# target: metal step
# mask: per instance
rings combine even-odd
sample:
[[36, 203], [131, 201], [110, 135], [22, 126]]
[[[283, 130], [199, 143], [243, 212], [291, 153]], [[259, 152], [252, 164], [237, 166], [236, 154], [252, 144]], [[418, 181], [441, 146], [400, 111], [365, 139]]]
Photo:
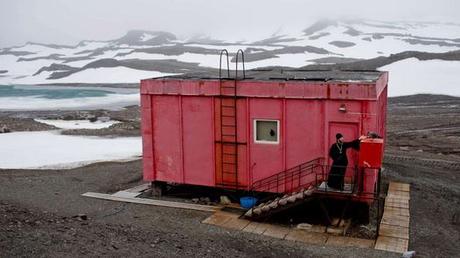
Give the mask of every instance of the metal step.
[[284, 195], [284, 196], [273, 199], [260, 204], [250, 209], [246, 212], [244, 216], [250, 219], [258, 219], [286, 209], [295, 206], [299, 205], [310, 199], [316, 187], [311, 186], [306, 189], [303, 189], [299, 191]]

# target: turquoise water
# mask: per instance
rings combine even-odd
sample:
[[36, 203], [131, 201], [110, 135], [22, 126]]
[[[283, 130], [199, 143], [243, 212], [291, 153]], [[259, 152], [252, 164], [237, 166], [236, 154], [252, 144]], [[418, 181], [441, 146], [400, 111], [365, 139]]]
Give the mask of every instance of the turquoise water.
[[40, 86], [20, 86], [0, 85], [0, 98], [5, 97], [38, 97], [46, 99], [68, 99], [72, 98], [95, 97], [104, 97], [115, 92], [105, 90], [78, 88], [53, 87], [49, 88]]

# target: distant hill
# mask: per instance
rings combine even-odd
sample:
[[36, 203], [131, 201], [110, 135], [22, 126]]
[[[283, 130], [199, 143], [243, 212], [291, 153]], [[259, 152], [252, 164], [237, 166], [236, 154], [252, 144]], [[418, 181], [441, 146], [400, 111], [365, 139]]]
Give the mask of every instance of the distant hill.
[[232, 70], [235, 64], [234, 54], [239, 48], [245, 51], [245, 65], [247, 69], [275, 66], [314, 69], [361, 69], [368, 70], [382, 68], [391, 69], [392, 64], [411, 59], [410, 64], [431, 60], [439, 60], [456, 61], [460, 60], [460, 24], [446, 23], [400, 22], [357, 21], [353, 20], [340, 21], [322, 20], [296, 33], [275, 35], [255, 41], [228, 42], [203, 36], [186, 39], [180, 39], [175, 35], [167, 32], [157, 31], [131, 30], [118, 39], [106, 41], [97, 41], [85, 40], [74, 46], [48, 44], [29, 42], [22, 46], [0, 49], [0, 84], [86, 83], [136, 83], [142, 78], [190, 72], [206, 72], [216, 73], [219, 66], [219, 51], [224, 48], [229, 50]]

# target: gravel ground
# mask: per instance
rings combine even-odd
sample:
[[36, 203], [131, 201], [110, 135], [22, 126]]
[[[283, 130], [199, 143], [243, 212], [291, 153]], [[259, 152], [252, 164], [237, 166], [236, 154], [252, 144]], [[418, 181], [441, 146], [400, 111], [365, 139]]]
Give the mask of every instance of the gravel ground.
[[[309, 245], [220, 228], [200, 223], [210, 213], [159, 207], [147, 206], [100, 200], [80, 196], [86, 191], [111, 192], [140, 183], [141, 173], [141, 161], [125, 163], [101, 163], [75, 169], [62, 171], [10, 170], [0, 170], [0, 253], [6, 257], [26, 256], [45, 257], [113, 256], [120, 257], [128, 256], [145, 257], [174, 257], [178, 256], [199, 257], [399, 257], [399, 255], [368, 249], [327, 247], [314, 245]], [[77, 214], [85, 214], [88, 220], [83, 220]]]
[[411, 183], [411, 200], [410, 249], [416, 250], [421, 257], [458, 257], [460, 250], [460, 179], [460, 98], [432, 95], [415, 95], [406, 97], [390, 98], [389, 107], [388, 127], [384, 179]]
[[58, 129], [53, 126], [41, 123], [34, 120], [35, 118], [46, 119], [80, 120], [98, 117], [107, 117], [121, 122], [113, 125], [108, 128], [96, 129], [73, 129], [61, 130], [61, 134], [68, 135], [104, 136], [116, 137], [125, 136], [140, 136], [140, 111], [139, 106], [129, 106], [119, 110], [94, 110], [72, 111], [64, 111], [60, 110], [50, 111], [0, 111], [0, 129], [2, 126], [6, 126], [12, 131], [40, 131]]

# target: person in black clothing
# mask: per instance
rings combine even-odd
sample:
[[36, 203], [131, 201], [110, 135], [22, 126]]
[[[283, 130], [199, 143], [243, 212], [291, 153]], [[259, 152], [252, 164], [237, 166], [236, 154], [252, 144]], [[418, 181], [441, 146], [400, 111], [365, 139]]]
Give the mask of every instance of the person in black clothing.
[[366, 136], [362, 136], [355, 140], [350, 142], [344, 142], [344, 136], [340, 133], [336, 133], [336, 143], [332, 144], [330, 148], [329, 155], [331, 159], [332, 157], [333, 162], [330, 170], [327, 184], [328, 186], [342, 191], [344, 184], [344, 177], [346, 172], [346, 168], [348, 164], [348, 160], [347, 157], [346, 152], [348, 148], [352, 148], [359, 151], [359, 145], [361, 140], [366, 138]]

